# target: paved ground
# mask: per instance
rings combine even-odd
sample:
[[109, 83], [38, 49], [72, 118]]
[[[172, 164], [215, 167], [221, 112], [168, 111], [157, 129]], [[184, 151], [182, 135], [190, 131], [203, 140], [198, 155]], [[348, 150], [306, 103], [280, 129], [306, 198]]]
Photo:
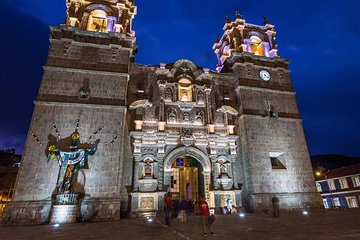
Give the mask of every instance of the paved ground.
[[33, 226], [9, 227], [0, 226], [0, 239], [3, 240], [30, 240], [43, 239], [48, 240], [59, 239], [86, 240], [99, 239], [112, 240], [118, 239], [131, 240], [133, 239], [178, 240], [219, 239], [260, 240], [286, 240], [290, 239], [325, 240], [339, 239], [346, 240], [360, 240], [360, 211], [341, 211], [337, 212], [320, 212], [312, 213], [307, 216], [299, 214], [283, 214], [278, 218], [275, 219], [268, 215], [258, 214], [249, 214], [243, 219], [237, 215], [225, 216], [217, 215], [214, 225], [215, 236], [203, 236], [198, 216], [189, 216], [188, 223], [179, 223], [174, 221], [168, 226], [164, 225], [162, 217], [156, 218], [151, 224], [142, 219], [126, 219], [116, 222], [88, 223], [82, 223], [66, 225], [55, 227], [51, 225]]

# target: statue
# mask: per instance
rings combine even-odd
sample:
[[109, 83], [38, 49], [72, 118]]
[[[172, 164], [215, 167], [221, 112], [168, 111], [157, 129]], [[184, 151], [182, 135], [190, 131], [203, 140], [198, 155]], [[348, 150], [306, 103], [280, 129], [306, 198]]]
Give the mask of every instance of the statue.
[[205, 102], [204, 97], [204, 92], [201, 90], [198, 91], [197, 99], [198, 103], [204, 103]]
[[142, 177], [145, 178], [153, 178], [154, 174], [153, 169], [153, 161], [150, 159], [145, 159], [143, 162], [143, 172]]
[[183, 122], [190, 122], [190, 114], [188, 112], [184, 112], [183, 117]]
[[168, 122], [171, 123], [176, 123], [177, 121], [177, 117], [176, 110], [173, 108], [172, 107], [168, 114]]
[[71, 135], [72, 139], [70, 148], [70, 152], [66, 152], [58, 150], [53, 144], [49, 148], [49, 153], [48, 160], [52, 159], [57, 160], [60, 167], [60, 169], [56, 186], [55, 194], [57, 195], [74, 193], [73, 187], [76, 182], [77, 176], [82, 167], [87, 163], [88, 156], [94, 155], [97, 149], [94, 147], [85, 150], [81, 149], [77, 149], [78, 141], [80, 136], [76, 131]]
[[172, 100], [172, 92], [171, 88], [166, 88], [165, 91], [165, 101], [167, 101], [171, 102]]
[[195, 119], [195, 123], [198, 124], [203, 125], [203, 116], [202, 112], [198, 111], [196, 114]]
[[218, 161], [219, 170], [219, 174], [218, 174], [220, 178], [223, 176], [228, 176], [228, 170], [227, 163], [228, 162], [221, 160]]
[[181, 100], [179, 101], [185, 102], [189, 101], [188, 91], [186, 90], [181, 90]]

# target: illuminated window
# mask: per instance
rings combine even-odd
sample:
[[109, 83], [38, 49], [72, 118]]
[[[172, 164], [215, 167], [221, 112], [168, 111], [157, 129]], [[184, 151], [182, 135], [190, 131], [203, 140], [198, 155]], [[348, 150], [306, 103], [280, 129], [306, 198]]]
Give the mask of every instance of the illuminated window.
[[338, 197], [334, 197], [336, 198], [333, 198], [333, 203], [335, 207], [340, 207], [341, 205], [340, 206], [340, 201]]
[[320, 183], [317, 182], [316, 184], [317, 190], [318, 192], [322, 192], [322, 188]]
[[352, 177], [352, 179], [354, 187], [359, 187], [360, 185], [360, 177], [358, 176], [354, 177]]
[[348, 188], [348, 184], [345, 178], [341, 178], [343, 179], [339, 179], [341, 189], [343, 189]]
[[101, 10], [96, 10], [91, 13], [91, 14], [88, 21], [87, 30], [89, 31], [102, 32], [106, 32], [107, 24], [107, 15], [105, 11]]
[[186, 102], [192, 102], [192, 90], [191, 81], [189, 79], [183, 78], [184, 79], [180, 79], [179, 84], [179, 88], [178, 93], [179, 97], [179, 101]]
[[250, 37], [251, 50], [254, 54], [259, 56], [263, 56], [265, 55], [264, 50], [264, 46], [262, 41], [259, 37], [255, 36], [251, 36], [253, 37]]
[[353, 197], [346, 197], [347, 204], [349, 208], [358, 208], [359, 206], [357, 200], [355, 196], [351, 196]]
[[330, 191], [331, 190], [336, 190], [335, 185], [333, 180], [329, 180], [328, 183]]
[[327, 199], [325, 199], [327, 198], [323, 199], [323, 203], [325, 208], [328, 209], [329, 207]]

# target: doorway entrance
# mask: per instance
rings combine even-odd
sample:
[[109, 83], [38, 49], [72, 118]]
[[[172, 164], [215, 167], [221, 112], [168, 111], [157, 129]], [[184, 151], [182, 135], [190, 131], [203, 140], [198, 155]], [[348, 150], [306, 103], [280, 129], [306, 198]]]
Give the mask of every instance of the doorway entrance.
[[179, 197], [179, 198], [183, 197], [187, 200], [193, 202], [199, 200], [200, 196], [204, 195], [205, 192], [204, 185], [203, 169], [201, 163], [196, 159], [190, 156], [183, 156], [176, 158], [173, 162], [171, 169], [171, 180], [170, 191], [174, 197]]

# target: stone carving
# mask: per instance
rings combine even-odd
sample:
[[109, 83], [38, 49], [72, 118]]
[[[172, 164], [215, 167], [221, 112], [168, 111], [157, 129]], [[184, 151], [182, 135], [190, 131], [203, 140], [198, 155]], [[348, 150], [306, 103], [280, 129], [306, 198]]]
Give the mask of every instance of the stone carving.
[[183, 115], [183, 122], [190, 122], [190, 113], [188, 112], [184, 112]]
[[205, 103], [205, 95], [203, 90], [199, 90], [197, 94], [197, 99], [198, 103], [202, 104]]
[[64, 56], [68, 56], [68, 52], [71, 46], [71, 42], [69, 41], [64, 41], [63, 44], [63, 52]]
[[172, 102], [173, 97], [173, 93], [171, 87], [170, 89], [169, 87], [165, 89], [165, 101], [170, 102]]
[[148, 154], [152, 155], [156, 155], [157, 151], [157, 150], [156, 148], [146, 147], [142, 147], [141, 150], [142, 155], [146, 155]]
[[83, 84], [83, 85], [79, 90], [79, 97], [81, 100], [85, 100], [89, 99], [90, 95], [89, 79], [84, 79]]
[[219, 178], [226, 176], [228, 177], [229, 176], [228, 171], [228, 162], [224, 160], [219, 160], [218, 163], [218, 174]]
[[152, 197], [142, 197], [141, 199], [140, 206], [140, 210], [150, 210], [154, 209], [154, 198]]
[[191, 133], [191, 129], [187, 128], [183, 128], [182, 131], [182, 136], [185, 138], [191, 138], [192, 134]]
[[119, 48], [115, 47], [113, 47], [112, 46], [111, 51], [112, 60], [115, 61], [118, 53], [119, 52]]
[[199, 111], [197, 113], [196, 111], [195, 120], [195, 124], [203, 125], [204, 124], [203, 119], [203, 114], [204, 116], [203, 112]]
[[176, 123], [177, 121], [177, 113], [176, 109], [172, 108], [168, 111], [168, 116], [167, 121], [170, 123]]

